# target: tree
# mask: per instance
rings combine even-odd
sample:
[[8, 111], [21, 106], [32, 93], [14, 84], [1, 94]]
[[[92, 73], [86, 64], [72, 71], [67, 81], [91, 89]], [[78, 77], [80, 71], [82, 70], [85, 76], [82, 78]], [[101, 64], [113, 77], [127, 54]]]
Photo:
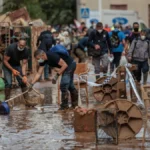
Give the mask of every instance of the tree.
[[43, 11], [46, 15], [47, 17], [47, 22], [50, 24], [66, 24], [71, 23], [74, 21], [72, 20], [76, 18], [76, 0], [50, 0], [42, 1], [44, 0], [39, 0], [40, 3]]
[[36, 19], [39, 18], [43, 19], [46, 23], [53, 24], [65, 24], [72, 23], [74, 18], [75, 18], [76, 13], [76, 0], [4, 0], [4, 12], [12, 11], [26, 6], [27, 9], [32, 19]]

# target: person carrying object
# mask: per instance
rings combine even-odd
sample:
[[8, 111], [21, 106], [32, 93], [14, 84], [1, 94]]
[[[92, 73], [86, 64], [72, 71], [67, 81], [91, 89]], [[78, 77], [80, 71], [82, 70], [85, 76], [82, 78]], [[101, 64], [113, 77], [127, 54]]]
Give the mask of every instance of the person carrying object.
[[[112, 48], [110, 38], [108, 32], [103, 29], [103, 25], [101, 22], [97, 23], [95, 31], [94, 29], [91, 33], [90, 33], [88, 42], [92, 44], [92, 46], [88, 51], [88, 55], [93, 57], [93, 63], [95, 70], [95, 74], [100, 74], [100, 62], [102, 62], [102, 65], [104, 69], [103, 68], [103, 73], [106, 74], [107, 72], [109, 62], [108, 57], [109, 55], [112, 56], [112, 50], [111, 52]], [[96, 76], [96, 80], [97, 79], [101, 76], [98, 76], [100, 75]]]
[[133, 72], [134, 75], [137, 81], [140, 83], [142, 74], [143, 74], [143, 83], [146, 84], [147, 82], [149, 67], [148, 60], [150, 57], [150, 43], [148, 39], [147, 41], [146, 35], [146, 31], [144, 30], [143, 29], [140, 33], [140, 37], [137, 39], [133, 40], [133, 41], [130, 48], [127, 56], [128, 56], [129, 63], [130, 61], [132, 64], [136, 64], [137, 66], [137, 70]]

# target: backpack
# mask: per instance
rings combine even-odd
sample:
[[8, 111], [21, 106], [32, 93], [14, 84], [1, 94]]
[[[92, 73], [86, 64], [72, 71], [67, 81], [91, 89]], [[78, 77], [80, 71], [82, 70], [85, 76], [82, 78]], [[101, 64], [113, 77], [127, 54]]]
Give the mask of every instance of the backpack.
[[51, 48], [50, 49], [51, 52], [62, 54], [68, 56], [69, 56], [69, 54], [67, 50], [63, 45], [58, 44], [56, 45]]
[[118, 34], [120, 31], [115, 32], [114, 30], [112, 33], [112, 35], [110, 39], [112, 47], [113, 48], [117, 48], [120, 44], [120, 39], [118, 35]]
[[[133, 57], [135, 50], [138, 40], [136, 40], [134, 46], [134, 48], [132, 54], [132, 60], [133, 58]], [[148, 54], [150, 57], [149, 50], [149, 41], [147, 39], [146, 41], [148, 44]]]

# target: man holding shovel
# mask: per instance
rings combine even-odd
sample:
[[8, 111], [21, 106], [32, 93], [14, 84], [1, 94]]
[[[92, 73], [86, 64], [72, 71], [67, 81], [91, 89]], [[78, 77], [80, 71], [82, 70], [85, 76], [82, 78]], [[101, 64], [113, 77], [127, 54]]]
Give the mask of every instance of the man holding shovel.
[[[26, 85], [27, 81], [26, 73], [26, 69], [29, 55], [28, 50], [26, 47], [26, 41], [25, 39], [21, 39], [17, 42], [19, 43], [14, 43], [10, 45], [6, 48], [4, 57], [3, 64], [4, 78], [6, 82], [5, 87], [5, 93], [6, 99], [7, 101], [10, 97], [11, 88], [12, 84], [12, 74], [16, 77], [20, 87], [21, 87], [23, 93], [24, 92], [28, 90], [26, 89], [28, 89]], [[24, 94], [24, 98], [27, 99], [28, 99], [28, 94]], [[23, 77], [22, 79], [18, 76], [20, 75]], [[22, 65], [21, 67], [20, 61], [22, 61]]]
[[41, 50], [37, 50], [36, 52], [35, 50], [34, 56], [38, 62], [40, 67], [39, 68], [38, 72], [35, 76], [35, 77], [32, 82], [32, 85], [39, 79], [42, 74], [42, 73], [44, 69], [45, 64], [47, 64], [51, 67], [55, 67], [60, 69], [58, 70], [57, 74], [54, 77], [52, 81], [53, 84], [56, 84], [56, 82], [59, 76], [62, 75], [61, 83], [60, 84], [60, 88], [62, 93], [61, 98], [62, 101], [61, 106], [59, 110], [65, 110], [69, 108], [68, 102], [69, 94], [68, 96], [68, 91], [70, 92], [71, 96], [72, 104], [72, 108], [75, 108], [78, 104], [78, 93], [74, 85], [73, 78], [74, 72], [76, 68], [76, 64], [73, 60], [69, 55], [59, 53], [51, 52], [50, 51], [46, 53], [45, 52]]

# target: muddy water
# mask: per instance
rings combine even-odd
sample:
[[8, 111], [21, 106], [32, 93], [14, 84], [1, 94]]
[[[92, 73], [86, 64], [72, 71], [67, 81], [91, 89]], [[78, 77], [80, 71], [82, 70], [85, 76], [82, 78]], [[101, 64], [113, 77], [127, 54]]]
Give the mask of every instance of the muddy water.
[[[0, 150], [100, 150], [132, 150], [134, 149], [139, 150], [143, 149], [148, 150], [150, 149], [150, 142], [145, 143], [145, 149], [142, 145], [141, 138], [139, 140], [129, 141], [122, 143], [117, 146], [113, 145], [97, 145], [95, 141], [95, 133], [75, 133], [73, 126], [73, 112], [61, 113], [57, 113], [58, 107], [56, 104], [52, 104], [52, 91], [55, 87], [44, 87], [46, 88], [41, 88], [41, 92], [46, 95], [46, 106], [44, 112], [36, 109], [32, 109], [17, 111], [11, 111], [11, 114], [8, 116], [0, 116]], [[147, 135], [147, 140], [150, 135]]]

